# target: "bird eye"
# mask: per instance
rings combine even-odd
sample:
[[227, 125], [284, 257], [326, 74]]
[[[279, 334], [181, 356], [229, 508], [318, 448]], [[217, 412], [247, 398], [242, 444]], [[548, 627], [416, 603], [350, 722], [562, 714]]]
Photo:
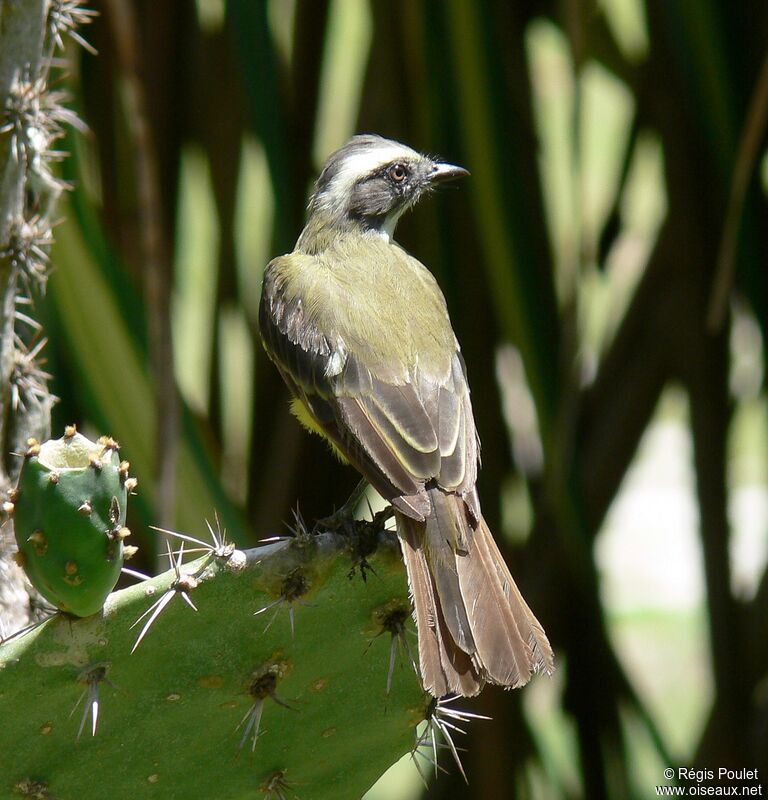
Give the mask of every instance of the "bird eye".
[[408, 169], [402, 164], [398, 163], [389, 168], [389, 178], [396, 183], [402, 183], [408, 175]]

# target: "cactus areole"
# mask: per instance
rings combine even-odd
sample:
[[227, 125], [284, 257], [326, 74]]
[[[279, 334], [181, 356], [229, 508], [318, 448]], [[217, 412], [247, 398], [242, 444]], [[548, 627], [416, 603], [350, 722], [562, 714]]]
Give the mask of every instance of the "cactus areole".
[[106, 598], [117, 582], [124, 560], [124, 538], [130, 534], [125, 526], [127, 497], [137, 482], [128, 476], [128, 463], [119, 459], [117, 443], [105, 436], [93, 443], [70, 426], [62, 438], [40, 444], [30, 439], [18, 485], [12, 496], [9, 510], [13, 516], [20, 562], [33, 585], [50, 602], [63, 611], [81, 617], [92, 615], [100, 611]]

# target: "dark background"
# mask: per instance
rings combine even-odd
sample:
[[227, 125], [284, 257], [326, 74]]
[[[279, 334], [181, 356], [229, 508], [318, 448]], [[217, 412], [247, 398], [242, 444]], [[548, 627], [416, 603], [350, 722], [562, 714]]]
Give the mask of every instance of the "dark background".
[[[58, 428], [71, 421], [118, 436], [142, 483], [133, 529], [152, 523], [198, 532], [215, 509], [243, 546], [282, 531], [296, 503], [308, 519], [326, 515], [343, 502], [357, 479], [289, 417], [286, 390], [258, 344], [256, 317], [261, 272], [270, 257], [290, 250], [302, 226], [309, 187], [325, 156], [356, 132], [379, 132], [467, 167], [473, 177], [429, 199], [400, 224], [398, 240], [438, 275], [467, 361], [484, 458], [479, 484], [487, 518], [557, 652], [558, 673], [519, 692], [488, 691], [465, 707], [494, 716], [463, 738], [469, 789], [453, 768], [433, 782], [430, 798], [650, 798], [665, 766], [759, 768], [768, 775], [768, 582], [765, 577], [767, 451], [764, 340], [768, 308], [765, 139], [768, 108], [768, 4], [707, 0], [626, 0], [538, 2], [473, 0], [102, 1], [97, 19], [82, 32], [99, 56], [77, 49], [67, 85], [90, 132], [69, 135], [64, 172], [73, 185], [56, 238], [46, 324]], [[666, 569], [682, 603], [641, 581], [628, 607], [620, 590], [648, 566]], [[418, 796], [419, 784], [406, 765], [377, 797]], [[751, 531], [747, 585], [736, 581], [735, 550], [744, 525]], [[641, 442], [644, 470], [656, 478], [647, 494], [633, 495], [630, 469]], [[634, 497], [645, 515], [628, 531], [620, 500]], [[763, 500], [728, 515], [745, 487]], [[681, 505], [691, 511], [683, 532], [674, 520]], [[658, 431], [672, 430], [671, 445], [652, 445]], [[688, 477], [667, 482], [671, 462]]]

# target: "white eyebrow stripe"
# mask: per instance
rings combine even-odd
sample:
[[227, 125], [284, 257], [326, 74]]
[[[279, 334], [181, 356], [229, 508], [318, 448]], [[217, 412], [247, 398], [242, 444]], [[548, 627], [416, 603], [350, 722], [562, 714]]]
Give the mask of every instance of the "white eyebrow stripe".
[[376, 171], [379, 167], [399, 159], [419, 159], [420, 155], [413, 150], [404, 146], [396, 146], [389, 145], [373, 148], [351, 155], [344, 159], [338, 171], [320, 197], [321, 204], [327, 211], [338, 212], [343, 211], [342, 205], [347, 201], [353, 186], [359, 179]]

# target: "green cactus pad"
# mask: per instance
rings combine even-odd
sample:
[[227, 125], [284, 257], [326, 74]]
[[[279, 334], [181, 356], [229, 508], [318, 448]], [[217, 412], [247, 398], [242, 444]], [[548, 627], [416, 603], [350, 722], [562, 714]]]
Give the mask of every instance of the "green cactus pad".
[[93, 442], [69, 427], [63, 438], [39, 444], [31, 442], [11, 504], [20, 562], [33, 585], [47, 600], [61, 610], [80, 617], [97, 613], [117, 581], [123, 564], [127, 496], [135, 481], [128, 477], [127, 462], [120, 462], [115, 441], [105, 438]]
[[[321, 534], [302, 543], [293, 541], [182, 565], [182, 580], [172, 571], [109, 596], [102, 614], [79, 620], [56, 618], [22, 638], [0, 646], [0, 748], [0, 797], [13, 796], [15, 786], [41, 786], [54, 798], [86, 797], [90, 800], [184, 798], [243, 800], [285, 796], [327, 800], [360, 797], [394, 761], [413, 747], [415, 728], [430, 704], [407, 657], [397, 658], [390, 693], [387, 688], [391, 640], [385, 618], [390, 610], [409, 609], [405, 575], [394, 536], [381, 534], [379, 547], [368, 559], [367, 581], [353, 567], [349, 540], [337, 534]], [[130, 626], [169, 591], [173, 594], [134, 653], [130, 652], [144, 623]], [[95, 737], [82, 711], [98, 685], [99, 721]], [[254, 743], [255, 728], [245, 731], [261, 703], [259, 734]], [[179, 595], [182, 586], [198, 609], [194, 611]], [[278, 601], [290, 583], [295, 599]], [[408, 614], [407, 634], [415, 648], [415, 634]], [[291, 632], [290, 607], [294, 612], [295, 633]]]

